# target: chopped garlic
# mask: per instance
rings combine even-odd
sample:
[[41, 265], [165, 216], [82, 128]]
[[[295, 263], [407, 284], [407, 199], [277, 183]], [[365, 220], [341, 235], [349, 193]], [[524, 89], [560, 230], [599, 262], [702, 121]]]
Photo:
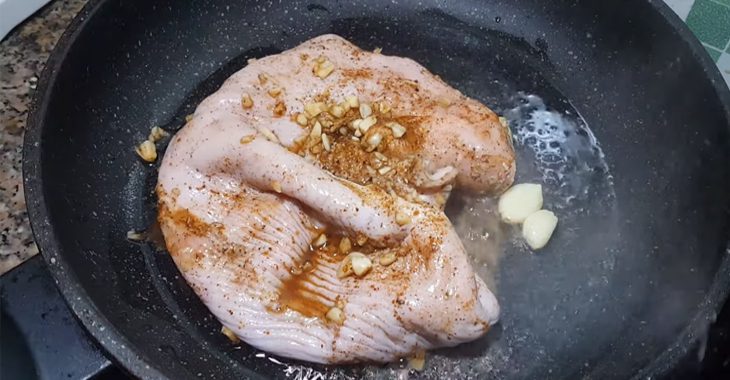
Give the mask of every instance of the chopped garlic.
[[282, 89], [277, 87], [278, 88], [273, 88], [269, 90], [268, 89], [268, 93], [271, 97], [275, 98], [279, 96], [282, 92]]
[[345, 100], [350, 108], [358, 108], [359, 106], [359, 100], [357, 96], [347, 96]]
[[340, 240], [339, 247], [339, 252], [343, 254], [347, 254], [351, 251], [352, 247], [351, 241], [348, 237], [344, 237]]
[[408, 361], [408, 366], [413, 369], [417, 371], [422, 371], [425, 367], [425, 351], [417, 351]]
[[373, 115], [371, 115], [361, 120], [357, 125], [358, 129], [364, 133], [365, 133], [373, 126], [377, 123], [377, 118]]
[[370, 105], [366, 103], [361, 103], [359, 107], [359, 112], [362, 118], [364, 119], [372, 115], [372, 109]]
[[127, 232], [127, 239], [133, 241], [141, 241], [145, 239], [145, 237], [144, 233], [139, 232], [132, 230], [131, 230]]
[[327, 134], [322, 134], [321, 137], [322, 143], [325, 150], [329, 152], [330, 150], [331, 152], [331, 147], [329, 138]]
[[322, 79], [326, 78], [328, 76], [333, 72], [335, 67], [334, 64], [325, 57], [319, 57], [316, 62], [313, 68], [313, 73], [318, 77]]
[[140, 158], [147, 162], [153, 162], [156, 160], [157, 156], [156, 148], [153, 142], [148, 139], [135, 148], [136, 152]]
[[370, 136], [367, 140], [368, 147], [368, 151], [372, 151], [376, 149], [382, 140], [382, 135], [379, 134], [381, 133], [374, 133], [374, 134]]
[[243, 136], [240, 140], [240, 144], [247, 144], [255, 140], [255, 135], [245, 135], [247, 136]]
[[378, 168], [378, 173], [382, 175], [384, 175], [391, 171], [392, 169], [392, 168], [388, 166], [384, 166], [379, 169]]
[[367, 257], [361, 254], [350, 254], [351, 258], [351, 263], [354, 273], [359, 277], [361, 277], [371, 270], [372, 266], [372, 261]]
[[325, 111], [326, 107], [324, 103], [320, 102], [313, 102], [315, 103], [311, 103], [305, 104], [304, 109], [305, 112], [307, 117], [312, 118], [316, 117], [316, 116]]
[[498, 204], [498, 209], [502, 219], [505, 223], [516, 224], [521, 223], [531, 214], [539, 210], [542, 206], [543, 202], [542, 187], [538, 184], [523, 183], [514, 186], [501, 195]]
[[277, 136], [270, 130], [266, 128], [260, 128], [259, 131], [262, 135], [270, 141], [277, 143], [279, 142], [279, 140]]
[[275, 192], [280, 193], [282, 192], [282, 187], [280, 182], [278, 181], [272, 181], [271, 183], [271, 187]]
[[316, 121], [310, 132], [310, 137], [316, 141], [320, 140], [320, 139], [322, 135], [322, 127], [319, 121]]
[[325, 245], [327, 241], [327, 237], [326, 234], [322, 233], [314, 240], [312, 244], [313, 246], [318, 248], [323, 246]]
[[389, 128], [390, 128], [394, 136], [394, 137], [399, 138], [403, 137], [406, 132], [406, 128], [400, 124], [396, 122], [390, 122], [385, 125]]
[[283, 116], [286, 112], [286, 108], [287, 110], [285, 103], [282, 101], [278, 101], [275, 105], [273, 112], [274, 116], [280, 117]]
[[333, 116], [337, 118], [341, 118], [344, 114], [345, 113], [345, 109], [341, 106], [337, 105], [335, 105], [330, 108], [330, 112]]
[[305, 126], [308, 124], [308, 120], [306, 116], [304, 114], [300, 113], [296, 115], [296, 122], [301, 126]]
[[241, 102], [242, 108], [247, 109], [248, 109], [252, 108], [254, 103], [250, 95], [248, 94], [243, 94], [241, 100]]
[[384, 266], [388, 266], [395, 262], [397, 258], [396, 254], [392, 252], [389, 252], [380, 257], [379, 262], [380, 264]]
[[329, 309], [325, 316], [329, 320], [338, 324], [342, 325], [344, 322], [345, 316], [343, 310], [337, 307], [332, 307], [334, 308]]
[[407, 212], [400, 210], [396, 213], [396, 222], [401, 226], [411, 223], [411, 218], [410, 216]]
[[148, 137], [148, 140], [152, 141], [153, 143], [158, 141], [167, 136], [169, 136], [169, 133], [165, 131], [165, 130], [159, 127], [156, 126], [152, 128]]
[[337, 276], [340, 278], [344, 278], [354, 274], [361, 277], [368, 273], [372, 267], [372, 261], [365, 255], [359, 252], [351, 252], [342, 262], [337, 271]]
[[534, 251], [542, 248], [547, 244], [553, 233], [558, 223], [558, 219], [553, 212], [546, 210], [540, 210], [528, 216], [524, 221], [522, 229], [523, 238]]
[[390, 107], [387, 103], [383, 102], [382, 102], [380, 103], [379, 104], [379, 109], [380, 113], [385, 114], [389, 112], [390, 112], [391, 108]]
[[240, 339], [239, 338], [232, 330], [225, 326], [222, 326], [221, 331], [221, 333], [227, 337], [232, 343], [236, 344], [240, 343]]
[[258, 75], [259, 83], [262, 85], [266, 84], [268, 80], [268, 76], [264, 73], [261, 73]]

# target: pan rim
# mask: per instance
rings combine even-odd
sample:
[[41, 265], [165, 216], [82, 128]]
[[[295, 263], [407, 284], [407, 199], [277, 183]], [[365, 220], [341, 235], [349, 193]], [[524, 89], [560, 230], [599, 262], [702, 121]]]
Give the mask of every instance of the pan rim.
[[[63, 249], [59, 246], [56, 231], [51, 223], [42, 183], [41, 152], [40, 142], [43, 134], [45, 116], [51, 99], [50, 90], [55, 87], [59, 71], [72, 47], [88, 22], [107, 0], [89, 0], [65, 30], [46, 62], [31, 103], [23, 142], [22, 163], [24, 194], [31, 227], [35, 241], [66, 303], [93, 338], [110, 355], [110, 359], [122, 365], [126, 371], [139, 378], [167, 378], [164, 369], [159, 368], [135, 349], [133, 344], [97, 309], [67, 263], [59, 253]], [[677, 338], [662, 353], [636, 373], [633, 378], [644, 378], [649, 375], [667, 375], [697, 342], [701, 332], [714, 317], [730, 293], [730, 248], [726, 242], [725, 252], [712, 284], [703, 299], [697, 312]], [[724, 110], [726, 120], [730, 121], [730, 89], [726, 85], [717, 67], [688, 26], [663, 1], [645, 0], [677, 33], [681, 42], [686, 44], [707, 76]], [[251, 372], [254, 377], [260, 376]]]

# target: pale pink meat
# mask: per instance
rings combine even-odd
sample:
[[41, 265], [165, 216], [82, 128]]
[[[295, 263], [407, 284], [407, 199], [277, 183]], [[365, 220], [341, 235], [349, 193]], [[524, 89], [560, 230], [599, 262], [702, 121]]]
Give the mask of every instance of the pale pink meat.
[[[491, 110], [451, 88], [412, 60], [365, 52], [336, 35], [324, 35], [308, 41], [291, 50], [254, 61], [228, 79], [220, 89], [201, 103], [188, 123], [173, 138], [163, 158], [158, 181], [159, 219], [168, 250], [184, 277], [215, 316], [248, 344], [277, 355], [321, 363], [391, 361], [424, 349], [455, 345], [481, 337], [497, 320], [500, 312], [496, 299], [472, 269], [462, 245], [444, 213], [437, 207], [402, 197], [370, 183], [356, 183], [312, 157], [303, 157], [292, 149], [307, 131], [292, 120], [315, 96], [328, 92], [333, 100], [356, 94], [363, 101], [388, 101], [395, 115], [417, 117], [419, 126], [409, 126], [410, 139], [420, 129], [417, 150], [410, 152], [417, 157], [410, 183], [416, 192], [435, 186], [444, 191], [456, 186], [479, 192], [496, 193], [510, 185], [514, 174], [514, 157], [507, 132]], [[366, 276], [338, 278], [337, 269], [345, 255], [337, 251], [337, 241], [344, 236], [368, 241], [357, 247], [372, 258], [373, 268]], [[325, 79], [312, 75], [313, 60], [324, 54], [336, 67]], [[344, 323], [336, 323], [324, 317], [335, 306], [343, 311]], [[323, 249], [312, 249], [311, 243], [323, 232], [331, 238]], [[390, 265], [379, 264], [382, 256], [395, 253], [398, 259]], [[250, 96], [254, 105], [247, 109], [240, 104], [243, 93]], [[283, 115], [277, 109], [277, 103], [287, 108]], [[282, 90], [275, 97], [269, 94], [272, 89]]]

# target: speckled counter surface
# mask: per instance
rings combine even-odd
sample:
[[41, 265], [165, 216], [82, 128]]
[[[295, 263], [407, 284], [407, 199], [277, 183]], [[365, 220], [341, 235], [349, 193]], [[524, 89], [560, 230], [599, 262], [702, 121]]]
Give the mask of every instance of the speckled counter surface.
[[0, 44], [0, 153], [2, 158], [0, 162], [0, 275], [38, 253], [29, 225], [22, 187], [21, 165], [22, 161], [22, 144], [27, 115], [35, 86], [50, 52], [70, 22], [88, 0], [57, 0], [42, 9], [35, 15], [12, 31]]

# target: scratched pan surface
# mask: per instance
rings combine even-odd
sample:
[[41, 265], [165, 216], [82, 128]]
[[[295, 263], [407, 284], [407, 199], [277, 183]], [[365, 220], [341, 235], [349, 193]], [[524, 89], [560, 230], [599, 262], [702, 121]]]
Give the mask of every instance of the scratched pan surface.
[[29, 211], [37, 241], [67, 301], [89, 331], [123, 367], [140, 377], [197, 378], [295, 377], [302, 378], [355, 377], [386, 378], [402, 375], [401, 365], [325, 367], [271, 357], [244, 345], [233, 345], [219, 333], [219, 325], [184, 282], [168, 256], [151, 245], [126, 241], [126, 231], [149, 227], [155, 218], [156, 166], [140, 163], [132, 148], [156, 124], [175, 131], [195, 106], [249, 59], [279, 52], [322, 33], [337, 33], [366, 48], [414, 58], [466, 94], [479, 99], [509, 119], [518, 153], [518, 180], [545, 183], [547, 205], [562, 218], [553, 241], [539, 254], [531, 254], [508, 230], [496, 224], [487, 202], [457, 196], [447, 207], [481, 273], [493, 284], [503, 309], [502, 321], [482, 340], [430, 354], [425, 372], [409, 375], [422, 378], [616, 378], [662, 376], [682, 358], [694, 352], [727, 293], [730, 276], [727, 248], [730, 183], [729, 94], [708, 57], [683, 25], [659, 2], [433, 1], [291, 2], [245, 1], [90, 1], [54, 53], [42, 78], [26, 136], [24, 173]]

